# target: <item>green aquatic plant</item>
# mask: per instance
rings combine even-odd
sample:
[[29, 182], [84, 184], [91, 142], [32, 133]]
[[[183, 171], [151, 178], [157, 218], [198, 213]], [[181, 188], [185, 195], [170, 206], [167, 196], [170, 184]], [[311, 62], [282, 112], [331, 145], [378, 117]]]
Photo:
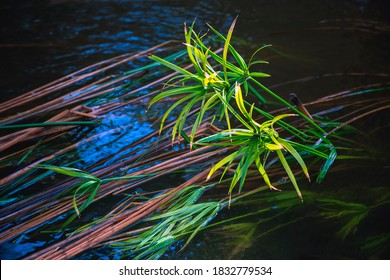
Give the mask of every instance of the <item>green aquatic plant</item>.
[[[226, 165], [221, 180], [234, 161], [239, 159], [229, 190], [230, 197], [235, 186], [239, 182], [239, 193], [242, 189], [248, 169], [254, 163], [264, 180], [271, 189], [275, 190], [266, 172], [265, 163], [271, 152], [275, 152], [300, 198], [302, 198], [295, 176], [284, 154], [287, 151], [300, 165], [306, 177], [310, 180], [308, 169], [297, 149], [326, 159], [317, 181], [322, 180], [337, 154], [334, 147], [325, 136], [326, 132], [310, 118], [273, 92], [258, 82], [257, 78], [267, 77], [270, 75], [260, 72], [251, 72], [250, 70], [253, 65], [266, 62], [262, 60], [254, 60], [255, 55], [268, 45], [262, 47], [255, 51], [247, 64], [244, 59], [231, 44], [232, 33], [237, 19], [234, 19], [226, 37], [210, 26], [212, 31], [223, 44], [222, 56], [212, 51], [211, 47], [207, 47], [203, 38], [194, 32], [192, 24], [188, 31], [185, 26], [185, 43], [189, 59], [195, 71], [193, 72], [156, 56], [150, 58], [179, 73], [169, 81], [180, 81], [154, 97], [148, 107], [163, 99], [179, 95], [183, 96], [168, 109], [163, 116], [160, 125], [160, 133], [168, 116], [178, 107], [183, 106], [172, 129], [172, 141], [180, 135], [189, 140], [192, 149], [195, 135], [207, 111], [214, 107], [218, 107], [213, 116], [225, 117], [227, 129], [214, 135], [206, 137], [196, 141], [196, 145], [227, 147], [233, 147], [235, 151], [218, 162], [210, 171], [208, 178], [218, 169]], [[257, 108], [252, 104], [249, 113], [245, 106], [246, 101], [240, 87], [244, 88], [245, 96], [251, 93], [261, 102], [267, 102], [252, 85], [256, 85], [283, 104], [291, 108], [297, 114], [286, 114], [274, 116]], [[302, 144], [280, 137], [274, 126], [276, 122], [293, 134], [288, 137], [311, 137], [292, 126], [282, 121], [285, 117], [299, 115], [309, 122], [314, 127], [308, 132], [317, 137], [318, 143], [309, 145], [305, 143]], [[195, 104], [200, 104], [198, 111], [194, 110], [196, 116], [189, 137], [183, 133], [183, 128], [189, 115]], [[254, 110], [270, 120], [261, 123], [255, 122], [253, 114]], [[329, 155], [318, 151], [318, 147], [323, 140], [331, 151]], [[246, 128], [232, 128], [232, 123], [236, 121]], [[233, 97], [235, 99], [239, 114], [230, 103]], [[228, 52], [232, 55], [234, 64], [228, 60]], [[233, 121], [229, 116], [233, 115]]]
[[[87, 114], [101, 120], [106, 113], [126, 104], [145, 105], [144, 100], [150, 99], [149, 108], [162, 100], [171, 101], [163, 115], [159, 129], [123, 149], [125, 155], [113, 155], [91, 167], [89, 172], [71, 168], [82, 160], [71, 158], [77, 153], [76, 146], [35, 161], [21, 172], [3, 182], [13, 182], [0, 190], [7, 195], [0, 203], [7, 207], [5, 212], [14, 214], [20, 208], [30, 216], [36, 215], [36, 219], [21, 221], [20, 233], [59, 216], [58, 223], [64, 222], [60, 231], [66, 233], [69, 239], [52, 247], [32, 256], [39, 258], [70, 258], [89, 249], [108, 244], [123, 252], [123, 257], [157, 258], [177, 244], [187, 246], [200, 231], [215, 226], [210, 223], [223, 209], [255, 203], [257, 208], [229, 219], [218, 219], [215, 225], [238, 221], [236, 225], [222, 227], [238, 239], [233, 248], [232, 256], [250, 245], [253, 240], [314, 214], [333, 222], [340, 217], [346, 222], [336, 229], [338, 236], [349, 236], [366, 217], [367, 206], [349, 202], [322, 201], [323, 210], [295, 216], [286, 223], [272, 224], [264, 223], [303, 205], [297, 197], [305, 197], [305, 205], [309, 205], [314, 197], [301, 187], [301, 179], [317, 177], [317, 181], [322, 181], [336, 157], [340, 160], [354, 158], [349, 154], [351, 144], [343, 133], [357, 133], [347, 126], [357, 119], [364, 110], [352, 112], [335, 120], [327, 114], [331, 109], [320, 112], [311, 107], [312, 117], [307, 115], [261, 83], [259, 78], [269, 77], [265, 73], [253, 71], [255, 65], [267, 62], [255, 58], [268, 44], [257, 49], [249, 60], [244, 59], [232, 45], [232, 36], [236, 19], [225, 37], [210, 25], [210, 31], [202, 36], [194, 31], [194, 24], [185, 29], [185, 50], [170, 55], [162, 54], [149, 56], [154, 62], [125, 73], [143, 78], [115, 86], [135, 94], [146, 88], [152, 90], [143, 96], [116, 96], [112, 89], [102, 88], [104, 100], [88, 101], [88, 104], [100, 104]], [[52, 171], [75, 178], [56, 181], [56, 186], [36, 197], [31, 205], [22, 199], [16, 202], [14, 208], [8, 207], [22, 188], [53, 176]], [[342, 92], [333, 104], [330, 99], [314, 101], [331, 108], [335, 105], [349, 109], [350, 99], [340, 106], [338, 98], [357, 94]], [[94, 202], [98, 206], [108, 201], [112, 207], [86, 215], [84, 211]], [[182, 172], [186, 187], [173, 185], [170, 175]], [[44, 125], [49, 129], [61, 124], [73, 126], [72, 120], [57, 121], [53, 120]], [[32, 122], [24, 126], [4, 126], [3, 129], [33, 129], [40, 124]], [[241, 218], [263, 214], [263, 218], [252, 223], [240, 222]], [[18, 161], [23, 165], [27, 156], [35, 156], [36, 151], [23, 150], [24, 156]], [[183, 140], [191, 146], [181, 145], [172, 148], [171, 140]], [[53, 197], [57, 200], [47, 208], [38, 204]], [[148, 184], [153, 179], [169, 180], [169, 184]], [[77, 125], [97, 125], [101, 121], [87, 122], [78, 121]], [[85, 143], [101, 137], [97, 134], [78, 142]], [[72, 222], [81, 216], [83, 225]], [[46, 138], [41, 138], [41, 147], [45, 147]], [[161, 92], [160, 81], [167, 81]], [[338, 156], [332, 142], [337, 143]], [[7, 234], [15, 234], [10, 227]], [[119, 82], [123, 77], [119, 76], [114, 79]], [[266, 192], [271, 189], [284, 192]], [[373, 108], [365, 114], [374, 113]], [[96, 111], [106, 106], [105, 111]], [[221, 121], [215, 126], [217, 117]], [[274, 215], [275, 210], [283, 210]], [[274, 106], [276, 110], [267, 110]]]
[[75, 213], [68, 218], [62, 225], [62, 229], [64, 229], [73, 221], [78, 217], [81, 218], [81, 212], [87, 208], [94, 200], [98, 192], [101, 185], [110, 182], [120, 180], [125, 180], [143, 178], [152, 176], [155, 174], [148, 174], [146, 173], [142, 175], [113, 177], [101, 179], [88, 172], [80, 170], [76, 168], [67, 167], [63, 166], [58, 166], [43, 164], [36, 167], [44, 169], [75, 178], [82, 179], [82, 180], [76, 183], [58, 195], [58, 197], [62, 197], [68, 194], [72, 194], [72, 205]]
[[[195, 134], [199, 127], [207, 111], [215, 107], [214, 117], [218, 115], [222, 118], [225, 116], [227, 126], [230, 127], [230, 122], [227, 109], [224, 104], [220, 102], [219, 97], [221, 95], [229, 102], [234, 93], [234, 86], [236, 82], [243, 85], [248, 93], [249, 86], [261, 100], [265, 101], [257, 91], [247, 83], [250, 77], [269, 77], [269, 75], [261, 72], [250, 72], [250, 66], [265, 62], [260, 60], [252, 61], [247, 65], [242, 57], [233, 47], [230, 43], [233, 31], [236, 22], [235, 18], [229, 30], [226, 38], [216, 30], [210, 26], [211, 29], [224, 43], [221, 57], [220, 51], [212, 51], [211, 47], [207, 47], [203, 39], [205, 35], [201, 36], [194, 32], [194, 22], [188, 30], [185, 25], [185, 44], [189, 60], [195, 71], [191, 72], [184, 68], [167, 60], [154, 55], [150, 58], [179, 73], [167, 82], [166, 88], [159, 94], [154, 97], [150, 102], [149, 107], [157, 102], [167, 98], [172, 98], [179, 95], [185, 95], [169, 107], [162, 118], [160, 126], [160, 132], [161, 132], [168, 117], [177, 107], [182, 106], [178, 119], [173, 128], [172, 133], [172, 141], [180, 135], [188, 117], [195, 104], [200, 104], [195, 120], [192, 124], [192, 129], [190, 135], [190, 146], [192, 147]], [[233, 54], [234, 59], [238, 66], [228, 61], [228, 51]], [[266, 47], [265, 45], [255, 52], [254, 55], [260, 50]]]
[[241, 192], [249, 168], [254, 162], [265, 183], [273, 190], [278, 190], [272, 184], [268, 176], [264, 166], [271, 152], [275, 152], [287, 173], [299, 197], [302, 199], [302, 195], [290, 166], [285, 157], [284, 151], [290, 153], [300, 165], [306, 177], [310, 180], [307, 166], [300, 155], [294, 147], [295, 143], [280, 137], [274, 126], [277, 121], [290, 116], [297, 116], [293, 114], [283, 114], [273, 118], [260, 124], [253, 119], [253, 111], [254, 105], [252, 105], [249, 111], [245, 107], [243, 96], [240, 86], [236, 83], [235, 90], [235, 98], [237, 106], [241, 115], [236, 112], [227, 101], [222, 99], [228, 109], [245, 128], [227, 129], [210, 136], [201, 139], [195, 144], [204, 145], [215, 145], [223, 147], [234, 147], [235, 151], [221, 160], [211, 169], [207, 178], [209, 179], [216, 170], [226, 165], [220, 180], [235, 160], [240, 159], [235, 170], [230, 186], [229, 193], [231, 197], [233, 189], [239, 182], [239, 192]]
[[[39, 168], [45, 169], [69, 176], [84, 179], [74, 187], [73, 197], [72, 202], [75, 214], [69, 218], [67, 222], [64, 223], [63, 227], [65, 227], [78, 216], [79, 218], [81, 212], [93, 201], [98, 191], [102, 181], [95, 176], [89, 173], [75, 168], [55, 166], [49, 165], [40, 165]], [[87, 196], [86, 200], [78, 207], [77, 200], [83, 196]]]
[[[168, 81], [163, 91], [155, 96], [149, 103], [149, 107], [163, 99], [181, 97], [170, 106], [161, 119], [160, 128], [161, 132], [168, 117], [176, 108], [182, 107], [172, 129], [172, 141], [180, 135], [190, 143], [190, 148], [196, 148], [200, 146], [226, 148], [232, 152], [214, 164], [208, 174], [207, 181], [219, 169], [225, 166], [219, 181], [221, 182], [228, 171], [236, 165], [229, 189], [229, 205], [234, 189], [238, 184], [238, 194], [242, 191], [249, 169], [254, 165], [269, 188], [273, 190], [279, 190], [273, 184], [266, 170], [267, 166], [274, 164], [273, 155], [278, 159], [289, 178], [298, 196], [302, 201], [302, 196], [294, 172], [290, 166], [292, 159], [298, 163], [306, 177], [310, 181], [309, 171], [302, 156], [310, 155], [327, 160], [320, 172], [319, 178], [323, 178], [336, 155], [335, 150], [328, 139], [322, 136], [324, 131], [313, 121], [287, 102], [258, 82], [256, 78], [262, 78], [270, 76], [261, 72], [251, 71], [251, 66], [267, 62], [255, 59], [256, 54], [269, 45], [262, 46], [254, 52], [248, 63], [244, 59], [231, 44], [232, 35], [236, 22], [235, 18], [226, 37], [213, 28], [209, 26], [219, 41], [223, 41], [223, 48], [219, 51], [213, 51], [206, 45], [204, 37], [194, 32], [194, 22], [189, 29], [185, 26], [185, 39], [186, 53], [194, 71], [173, 62], [172, 58], [177, 58], [182, 55], [172, 55], [165, 59], [152, 55], [153, 65], [159, 63], [176, 72]], [[72, 168], [44, 165], [40, 165], [43, 168], [70, 176], [84, 179], [66, 191], [73, 192], [72, 204], [76, 213], [67, 220], [66, 226], [72, 221], [94, 200], [101, 185], [115, 179], [111, 178], [100, 179], [93, 175]], [[298, 113], [282, 114], [275, 116], [249, 104], [244, 98], [250, 93], [260, 102], [267, 102], [252, 85], [257, 85], [269, 94]], [[227, 128], [212, 135], [194, 140], [206, 112], [217, 106], [211, 117], [225, 119]], [[303, 131], [284, 121], [288, 117], [295, 117], [299, 115], [311, 123], [314, 127]], [[194, 111], [196, 117], [191, 126], [189, 137], [184, 131], [187, 118]], [[324, 145], [320, 143], [313, 144], [313, 138], [319, 139], [331, 149], [330, 156], [323, 151]], [[268, 119], [262, 122], [256, 120], [255, 112]], [[279, 134], [284, 129], [291, 134], [284, 138]], [[135, 178], [123, 176], [116, 179], [121, 180]], [[307, 142], [300, 143], [292, 138], [302, 139]], [[231, 54], [233, 62], [229, 61], [227, 54]], [[142, 70], [151, 67], [146, 65]], [[236, 104], [230, 104], [233, 99]], [[146, 177], [151, 175], [141, 175]]]
[[154, 223], [151, 227], [147, 227], [135, 236], [119, 242], [115, 242], [109, 245], [125, 251], [127, 255], [133, 254], [135, 259], [141, 259], [145, 258], [152, 259], [158, 259], [171, 245], [184, 237], [188, 236], [187, 240], [183, 246], [185, 247], [194, 237], [197, 233], [207, 225], [215, 216], [224, 205], [221, 203], [212, 201], [197, 203], [196, 202], [206, 189], [204, 186], [190, 186], [178, 192], [170, 201], [167, 208], [161, 213], [157, 213], [150, 216], [146, 221]]

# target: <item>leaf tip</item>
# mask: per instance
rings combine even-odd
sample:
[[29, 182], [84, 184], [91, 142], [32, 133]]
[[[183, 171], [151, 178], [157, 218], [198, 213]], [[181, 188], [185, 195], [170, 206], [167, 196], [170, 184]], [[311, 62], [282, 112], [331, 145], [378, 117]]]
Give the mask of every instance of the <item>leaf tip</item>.
[[311, 182], [311, 180], [310, 176], [308, 172], [305, 172], [305, 174], [309, 182]]
[[302, 203], [303, 203], [303, 199], [302, 195], [300, 191], [297, 192], [297, 193]]

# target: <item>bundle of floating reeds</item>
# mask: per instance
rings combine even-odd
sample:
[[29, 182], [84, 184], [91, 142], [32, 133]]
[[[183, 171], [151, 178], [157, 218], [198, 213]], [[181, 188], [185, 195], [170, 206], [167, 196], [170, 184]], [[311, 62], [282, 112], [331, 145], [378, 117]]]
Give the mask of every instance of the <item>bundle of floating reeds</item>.
[[[230, 43], [234, 22], [226, 37], [212, 29], [223, 45], [212, 51], [194, 31], [192, 26], [185, 32], [186, 50], [176, 51], [181, 45], [170, 41], [140, 53], [120, 56], [87, 67], [4, 103], [0, 107], [0, 165], [6, 172], [1, 179], [0, 242], [12, 239], [28, 231], [45, 231], [60, 234], [60, 240], [51, 242], [48, 246], [29, 255], [27, 259], [65, 259], [72, 258], [92, 248], [107, 245], [123, 250], [126, 257], [147, 258], [159, 258], [171, 244], [187, 237], [187, 243], [215, 217], [217, 213], [252, 195], [271, 189], [285, 190], [290, 188], [289, 183], [278, 180], [287, 174], [298, 196], [302, 198], [297, 182], [303, 173], [309, 178], [308, 169], [317, 170], [321, 182], [336, 157], [335, 147], [351, 148], [350, 140], [342, 136], [353, 123], [368, 116], [390, 108], [390, 97], [379, 93], [390, 90], [390, 83], [386, 82], [361, 86], [332, 94], [299, 106], [307, 108], [311, 115], [306, 115], [257, 81], [257, 77], [266, 77], [264, 73], [251, 71], [249, 67], [265, 61], [252, 59], [247, 65]], [[109, 114], [135, 104], [147, 111], [148, 105], [167, 98], [173, 104], [162, 118], [160, 127], [134, 141], [119, 151], [82, 168], [73, 168], [84, 161], [77, 156], [78, 147], [102, 138], [106, 135], [131, 129], [131, 124], [100, 131], [85, 138], [78, 136], [80, 129], [92, 129], [99, 126]], [[260, 162], [260, 153], [254, 158], [249, 146], [245, 153], [240, 147], [265, 130], [270, 140]], [[253, 105], [243, 97], [252, 92], [258, 103], [267, 101], [263, 94], [268, 94], [280, 104], [268, 112]], [[94, 204], [109, 202], [110, 206], [92, 218], [83, 216]], [[153, 183], [176, 174], [185, 174], [180, 177], [181, 183], [152, 187]], [[148, 110], [148, 121], [155, 124], [160, 116], [153, 115], [154, 105]], [[178, 119], [171, 120], [170, 115], [179, 107]], [[301, 200], [287, 192], [293, 204]], [[56, 229], [48, 226], [48, 222], [58, 221]], [[283, 118], [298, 115], [287, 122]], [[228, 61], [228, 53], [232, 54], [234, 60]], [[290, 168], [297, 162], [300, 169]], [[274, 197], [283, 193], [271, 192]], [[199, 86], [193, 83], [198, 80], [202, 82]], [[188, 98], [192, 89], [193, 100]], [[166, 83], [161, 94], [162, 83]], [[312, 160], [307, 167], [306, 160]], [[151, 56], [152, 62], [145, 56]]]

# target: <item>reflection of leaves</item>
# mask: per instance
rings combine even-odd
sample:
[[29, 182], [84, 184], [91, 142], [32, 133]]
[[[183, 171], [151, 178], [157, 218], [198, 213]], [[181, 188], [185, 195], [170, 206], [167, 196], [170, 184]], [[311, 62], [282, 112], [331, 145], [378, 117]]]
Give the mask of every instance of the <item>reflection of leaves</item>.
[[[229, 255], [230, 259], [251, 247], [259, 239], [274, 232], [287, 227], [299, 221], [308, 222], [315, 217], [324, 218], [325, 222], [335, 221], [338, 228], [336, 231], [336, 236], [343, 239], [355, 233], [363, 221], [372, 217], [368, 217], [372, 209], [386, 205], [390, 203], [384, 190], [379, 188], [374, 191], [370, 189], [372, 194], [375, 194], [375, 200], [368, 204], [358, 203], [330, 198], [324, 198], [325, 194], [320, 195], [314, 192], [305, 191], [304, 196], [308, 198], [304, 203], [311, 206], [312, 211], [303, 213], [296, 207], [302, 204], [297, 202], [295, 193], [287, 190], [277, 194], [271, 193], [263, 193], [259, 196], [251, 195], [242, 200], [238, 200], [232, 204], [232, 208], [236, 207], [261, 205], [261, 209], [215, 223], [209, 226], [215, 226], [219, 224], [230, 223], [229, 225], [223, 226], [217, 230], [215, 232], [227, 238], [226, 243], [226, 247], [231, 248]], [[354, 242], [358, 241], [361, 245], [361, 249], [374, 256], [382, 254], [389, 247], [390, 241], [390, 234], [386, 232], [382, 234], [378, 234], [374, 236], [365, 235], [362, 230], [360, 235], [349, 241]], [[256, 217], [257, 221], [253, 223], [245, 219], [251, 217]]]
[[348, 202], [334, 199], [319, 199], [319, 206], [321, 210], [319, 215], [327, 219], [336, 219], [344, 222], [344, 224], [340, 230], [336, 232], [336, 235], [344, 239], [350, 234], [355, 232], [360, 222], [369, 214], [370, 208], [363, 204], [359, 203]]
[[229, 225], [223, 227], [223, 233], [227, 236], [231, 237], [233, 240], [229, 241], [227, 245], [231, 249], [227, 259], [232, 259], [233, 257], [249, 248], [253, 245], [253, 241], [256, 239], [255, 234], [258, 223], [238, 223]]
[[390, 244], [390, 235], [389, 233], [386, 233], [382, 234], [368, 237], [365, 241], [363, 247], [362, 245], [362, 250], [368, 251], [372, 253], [380, 251], [386, 251], [388, 248]]
[[[237, 200], [231, 205], [231, 209], [240, 208], [244, 205], [247, 206], [254, 206], [257, 210], [253, 211], [249, 211], [243, 215], [238, 216], [234, 216], [212, 224], [208, 227], [214, 227], [218, 225], [225, 225], [213, 231], [227, 241], [225, 241], [226, 247], [230, 249], [227, 258], [233, 258], [242, 253], [247, 249], [253, 246], [259, 238], [272, 233], [278, 230], [307, 217], [305, 216], [295, 218], [286, 222], [278, 223], [278, 217], [286, 215], [298, 206], [302, 205], [300, 201], [296, 199], [296, 193], [293, 191], [286, 191], [275, 194], [270, 192], [266, 193], [262, 192], [260, 196], [251, 195], [241, 200]], [[311, 202], [317, 194], [311, 192], [304, 192]], [[251, 217], [256, 217], [256, 222], [245, 220]], [[260, 210], [256, 207], [261, 205]]]

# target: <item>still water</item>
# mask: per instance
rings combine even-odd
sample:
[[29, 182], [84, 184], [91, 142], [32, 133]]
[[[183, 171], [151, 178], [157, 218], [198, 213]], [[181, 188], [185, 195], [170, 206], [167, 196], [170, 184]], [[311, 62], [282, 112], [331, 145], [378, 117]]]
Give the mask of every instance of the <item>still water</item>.
[[[115, 56], [131, 52], [139, 52], [171, 39], [182, 40], [184, 22], [190, 23], [196, 18], [197, 30], [207, 30], [206, 22], [221, 31], [226, 32], [234, 18], [238, 15], [238, 21], [233, 34], [241, 52], [249, 55], [261, 44], [272, 44], [278, 52], [274, 57], [269, 57], [270, 64], [263, 70], [271, 75], [266, 84], [276, 89], [283, 97], [292, 92], [298, 93], [302, 100], [306, 101], [364, 84], [378, 82], [379, 78], [368, 75], [353, 76], [346, 73], [389, 73], [390, 1], [351, 0], [347, 1], [253, 1], [243, 0], [219, 1], [215, 0], [195, 1], [112, 1], [53, 0], [49, 1], [3, 1], [0, 5], [0, 59], [1, 63], [0, 88], [0, 102], [6, 100], [86, 66]], [[320, 232], [299, 222], [274, 233], [252, 241], [251, 245], [231, 257], [236, 258], [269, 259], [330, 258], [381, 258], [389, 256], [387, 251], [378, 255], [365, 254], [354, 243], [337, 240], [331, 235], [332, 227]], [[174, 248], [164, 258], [189, 258], [193, 259], [216, 258], [227, 258], [224, 247], [229, 244], [216, 233], [203, 232], [184, 252], [177, 255]], [[336, 188], [335, 184], [351, 184], [388, 186], [388, 176], [383, 166], [373, 164], [366, 174], [358, 179], [356, 175], [361, 174], [361, 166], [350, 172], [351, 178], [345, 179], [344, 174], [335, 176], [316, 188]], [[102, 139], [90, 147], [85, 147], [79, 152], [87, 164], [92, 164], [130, 144], [128, 136], [123, 131], [121, 136], [115, 135]], [[1, 259], [23, 258], [37, 248], [43, 248], [49, 237], [36, 237], [31, 243], [25, 235], [15, 240], [1, 244]], [[139, 137], [151, 132], [149, 126], [140, 121], [142, 114], [135, 108], [127, 108], [131, 113], [121, 111], [113, 113], [115, 122], [107, 126], [120, 126], [130, 122]], [[83, 254], [77, 258], [111, 258], [103, 248]], [[94, 151], [97, 146], [108, 148]], [[307, 77], [316, 82], [304, 82]], [[380, 221], [373, 221], [374, 229]], [[289, 83], [299, 79], [303, 82]]]

